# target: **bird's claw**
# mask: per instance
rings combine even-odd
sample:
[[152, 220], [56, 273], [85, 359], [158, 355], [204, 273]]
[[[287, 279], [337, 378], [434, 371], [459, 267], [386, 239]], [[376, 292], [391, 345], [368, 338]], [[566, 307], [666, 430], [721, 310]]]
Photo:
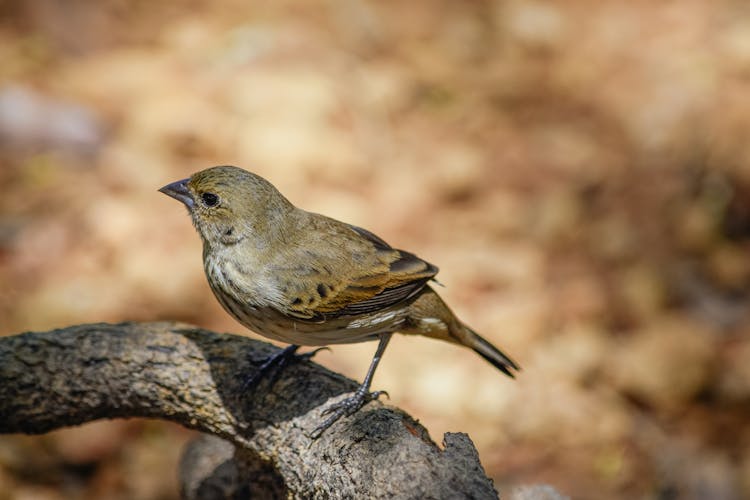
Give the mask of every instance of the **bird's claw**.
[[296, 355], [297, 359], [301, 359], [308, 360], [313, 358], [318, 352], [323, 351], [331, 351], [330, 347], [326, 346], [322, 346], [324, 347], [319, 347], [309, 352]]
[[242, 387], [242, 392], [246, 392], [258, 386], [262, 380], [268, 378], [271, 385], [275, 382], [282, 369], [292, 363], [301, 360], [310, 360], [315, 354], [324, 349], [330, 349], [327, 347], [318, 348], [310, 352], [301, 354], [295, 354], [299, 346], [295, 345], [291, 345], [268, 357], [253, 375], [246, 378]]
[[319, 426], [314, 429], [310, 435], [311, 439], [316, 439], [320, 437], [325, 430], [326, 430], [342, 417], [351, 415], [356, 412], [369, 402], [377, 399], [384, 394], [389, 397], [388, 393], [382, 390], [369, 392], [360, 388], [351, 396], [333, 404], [322, 412], [322, 416], [328, 416]]

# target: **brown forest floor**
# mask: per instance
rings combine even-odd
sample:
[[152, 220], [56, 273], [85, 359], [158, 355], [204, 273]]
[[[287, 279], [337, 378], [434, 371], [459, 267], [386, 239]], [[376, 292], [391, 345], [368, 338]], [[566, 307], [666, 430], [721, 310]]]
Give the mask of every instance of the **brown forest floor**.
[[[398, 338], [392, 344], [373, 384], [422, 421], [437, 441], [445, 430], [469, 432], [488, 472], [499, 487], [546, 481], [574, 498], [686, 498], [737, 499], [750, 496], [750, 8], [738, 1], [395, 1], [70, 1], [0, 2], [0, 335], [94, 321], [176, 319], [221, 331], [244, 332], [215, 302], [203, 278], [198, 240], [183, 209], [155, 189], [213, 164], [237, 164], [269, 178], [296, 204], [371, 229], [397, 247], [408, 249], [441, 267], [442, 294], [463, 319], [514, 356], [525, 368], [517, 381], [507, 380], [471, 352], [425, 339]], [[152, 421], [113, 421], [36, 437], [0, 437], [0, 499], [115, 498], [176, 499], [176, 462], [189, 431]], [[361, 380], [375, 345], [337, 346], [316, 361]]]

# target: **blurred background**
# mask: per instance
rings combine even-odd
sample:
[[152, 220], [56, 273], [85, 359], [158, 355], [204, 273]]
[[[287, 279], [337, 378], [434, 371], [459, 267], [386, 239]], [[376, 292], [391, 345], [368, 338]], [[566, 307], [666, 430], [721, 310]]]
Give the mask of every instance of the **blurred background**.
[[[438, 443], [445, 431], [468, 431], [499, 491], [519, 484], [545, 482], [572, 498], [733, 499], [750, 498], [750, 7], [739, 0], [597, 1], [425, 1], [291, 0], [239, 1], [10, 0], [0, 4], [0, 335], [87, 322], [134, 320], [181, 320], [219, 331], [249, 333], [221, 310], [204, 281], [199, 241], [182, 206], [155, 190], [167, 183], [216, 164], [236, 164], [268, 178], [297, 205], [360, 225], [440, 266], [441, 293], [461, 318], [513, 356], [524, 368], [516, 382], [506, 378], [472, 352], [422, 338], [395, 338], [372, 385], [423, 422]], [[120, 498], [176, 499], [176, 462], [191, 432], [163, 422], [134, 420], [100, 422], [43, 436], [0, 436], [0, 499]], [[361, 381], [376, 345], [364, 343], [318, 354], [316, 361]]]

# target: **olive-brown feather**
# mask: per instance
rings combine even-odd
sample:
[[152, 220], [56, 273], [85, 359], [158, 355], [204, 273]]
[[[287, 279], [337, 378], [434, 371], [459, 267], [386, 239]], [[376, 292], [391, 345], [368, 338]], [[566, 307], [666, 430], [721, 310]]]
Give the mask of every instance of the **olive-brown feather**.
[[223, 307], [242, 324], [267, 337], [297, 345], [323, 345], [380, 339], [377, 352], [364, 383], [354, 396], [343, 401], [320, 428], [325, 428], [342, 415], [357, 409], [374, 396], [368, 392], [372, 374], [393, 332], [422, 335], [463, 345], [473, 349], [508, 376], [518, 367], [512, 360], [461, 322], [428, 284], [438, 272], [437, 267], [411, 253], [393, 248], [381, 238], [364, 229], [297, 208], [265, 179], [237, 167], [222, 166], [204, 170], [187, 179], [167, 185], [160, 190], [184, 203], [203, 242], [204, 269], [212, 290]]

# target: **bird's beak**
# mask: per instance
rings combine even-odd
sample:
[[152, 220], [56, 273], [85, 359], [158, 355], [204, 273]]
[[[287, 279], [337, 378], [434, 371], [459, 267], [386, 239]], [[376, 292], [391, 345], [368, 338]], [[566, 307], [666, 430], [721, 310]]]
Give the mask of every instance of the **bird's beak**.
[[159, 189], [159, 191], [183, 203], [190, 209], [194, 206], [194, 200], [187, 186], [189, 178], [187, 178], [169, 184]]

